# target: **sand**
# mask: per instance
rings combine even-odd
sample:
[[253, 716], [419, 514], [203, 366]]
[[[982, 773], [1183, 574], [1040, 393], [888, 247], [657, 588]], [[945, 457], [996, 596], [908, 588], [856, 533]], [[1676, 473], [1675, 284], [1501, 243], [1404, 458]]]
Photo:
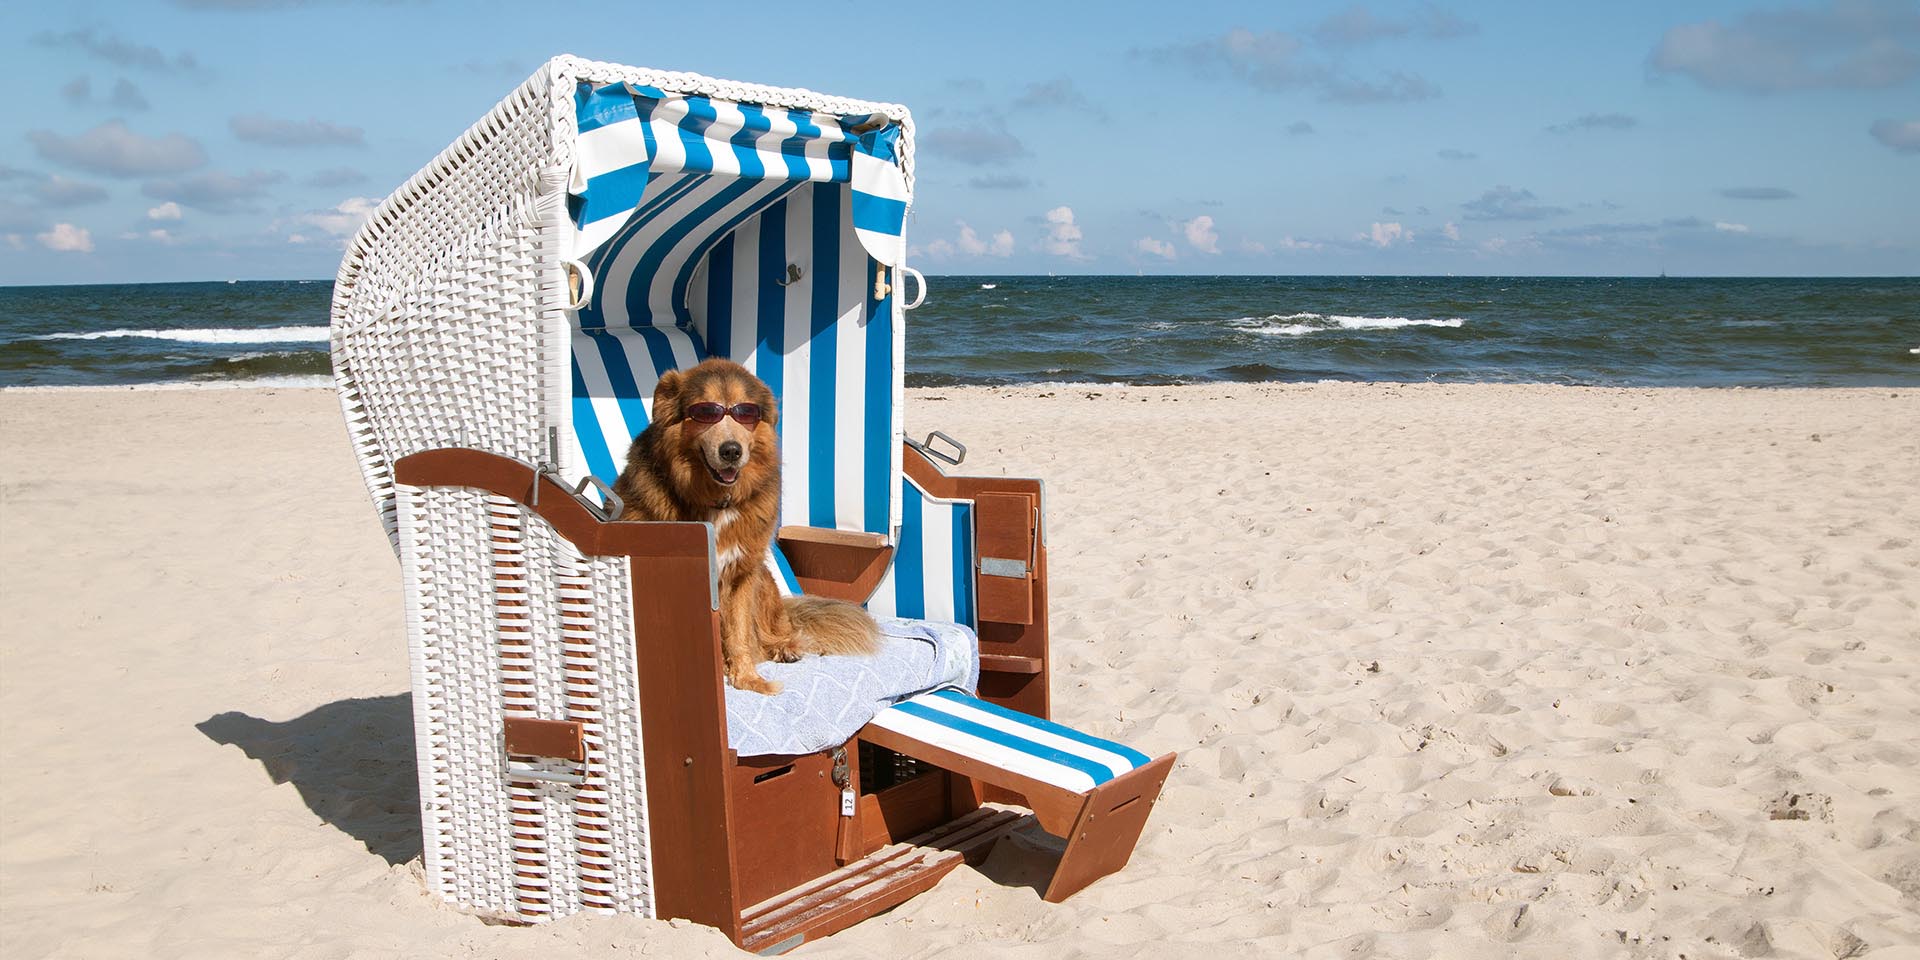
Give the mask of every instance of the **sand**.
[[[1625, 390], [1492, 386], [1242, 385], [1154, 389], [1093, 387], [910, 390], [909, 425], [947, 430], [970, 444], [967, 471], [1047, 477], [1058, 717], [1180, 760], [1130, 867], [1062, 905], [1043, 904], [1027, 882], [1045, 860], [1018, 839], [897, 910], [803, 949], [801, 957], [1229, 957], [1920, 957], [1920, 390]], [[441, 905], [421, 883], [398, 569], [361, 487], [330, 392], [319, 390], [0, 392], [0, 944], [5, 957], [738, 956], [716, 932], [696, 926], [597, 916], [529, 930], [488, 925]]]

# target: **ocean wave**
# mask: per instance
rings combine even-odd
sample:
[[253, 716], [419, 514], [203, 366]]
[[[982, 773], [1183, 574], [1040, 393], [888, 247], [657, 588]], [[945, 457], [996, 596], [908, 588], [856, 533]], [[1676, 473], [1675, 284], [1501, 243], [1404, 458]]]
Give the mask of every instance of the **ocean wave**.
[[1432, 318], [1378, 317], [1346, 315], [1330, 315], [1308, 312], [1286, 314], [1275, 314], [1262, 317], [1242, 317], [1230, 319], [1227, 323], [1252, 333], [1275, 336], [1300, 336], [1332, 330], [1388, 330], [1415, 327], [1458, 328], [1467, 323], [1465, 318]]
[[63, 332], [35, 336], [33, 340], [87, 340], [135, 338], [197, 343], [231, 344], [302, 343], [327, 342], [328, 326], [292, 326], [264, 328], [218, 328], [167, 330], [143, 329], [121, 329], [85, 332]]
[[0, 393], [41, 393], [131, 391], [183, 391], [272, 388], [309, 389], [330, 389], [335, 386], [331, 377], [322, 375], [269, 375], [243, 379], [179, 380], [121, 384], [57, 385], [14, 385], [0, 386]]

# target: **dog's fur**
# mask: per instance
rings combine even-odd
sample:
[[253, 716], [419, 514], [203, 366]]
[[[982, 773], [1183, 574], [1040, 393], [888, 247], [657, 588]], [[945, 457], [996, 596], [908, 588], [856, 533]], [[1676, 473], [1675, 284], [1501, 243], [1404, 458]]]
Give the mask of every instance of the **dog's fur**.
[[[872, 653], [878, 646], [878, 629], [871, 616], [858, 605], [815, 597], [781, 597], [765, 559], [777, 522], [780, 480], [776, 401], [769, 388], [738, 363], [718, 358], [661, 376], [654, 393], [651, 424], [634, 441], [614, 489], [625, 505], [622, 520], [707, 521], [715, 526], [723, 645], [727, 678], [735, 688], [772, 695], [781, 686], [760, 676], [757, 664], [764, 660], [792, 661], [808, 653]], [[744, 401], [760, 405], [761, 420], [750, 430], [729, 416], [710, 426], [686, 419], [686, 408], [700, 402], [717, 402], [729, 408]], [[740, 444], [738, 464], [728, 460], [723, 449], [730, 442]]]

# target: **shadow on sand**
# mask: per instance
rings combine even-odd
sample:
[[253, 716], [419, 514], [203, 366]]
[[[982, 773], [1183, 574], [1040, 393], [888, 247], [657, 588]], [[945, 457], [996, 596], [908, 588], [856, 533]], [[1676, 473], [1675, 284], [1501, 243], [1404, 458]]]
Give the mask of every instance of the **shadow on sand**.
[[398, 695], [337, 701], [290, 720], [278, 723], [237, 712], [224, 712], [195, 725], [197, 729], [216, 743], [235, 746], [262, 765], [275, 783], [293, 783], [307, 806], [323, 820], [362, 842], [369, 851], [396, 865], [422, 855], [422, 839], [420, 831], [411, 694]]

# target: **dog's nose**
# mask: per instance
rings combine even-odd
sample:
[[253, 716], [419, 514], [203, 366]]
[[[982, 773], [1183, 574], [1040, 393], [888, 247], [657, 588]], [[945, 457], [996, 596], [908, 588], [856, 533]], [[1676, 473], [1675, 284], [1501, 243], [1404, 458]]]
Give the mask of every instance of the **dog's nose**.
[[726, 441], [719, 446], [718, 453], [722, 460], [731, 463], [736, 463], [741, 460], [743, 453], [741, 444], [736, 441]]

